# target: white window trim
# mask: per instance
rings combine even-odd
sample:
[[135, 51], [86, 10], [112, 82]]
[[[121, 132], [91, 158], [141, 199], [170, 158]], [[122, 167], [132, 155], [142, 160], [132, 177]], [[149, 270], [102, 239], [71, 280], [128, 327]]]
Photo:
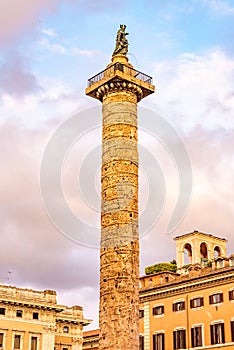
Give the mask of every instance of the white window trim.
[[181, 302], [185, 302], [185, 298], [179, 298], [181, 299], [177, 299], [173, 301], [173, 304]]
[[40, 339], [41, 333], [36, 332], [34, 333], [35, 332], [30, 332], [29, 337], [30, 338], [29, 345], [29, 350], [31, 350], [31, 345], [32, 337], [37, 337], [37, 350], [41, 349], [40, 348]]
[[164, 333], [165, 335], [165, 330], [157, 330], [156, 332], [155, 330], [153, 334], [160, 334]]
[[198, 323], [200, 324], [193, 324], [191, 327], [191, 328], [202, 327], [202, 346], [200, 347], [204, 347], [205, 345], [205, 335], [204, 328], [205, 328], [203, 323]]
[[[164, 311], [165, 311], [165, 307], [163, 303], [159, 303], [161, 304], [157, 304], [152, 307], [152, 311], [155, 307], [164, 307]], [[157, 315], [153, 315], [153, 317], [158, 318], [164, 317], [164, 313], [166, 313], [164, 312], [161, 314]]]
[[[222, 291], [217, 291], [210, 293], [209, 296], [212, 296], [218, 294], [224, 294], [224, 292]], [[214, 307], [218, 305], [220, 305], [224, 302], [222, 301], [219, 302], [210, 304], [209, 305], [213, 307]]]
[[178, 327], [174, 328], [174, 331], [185, 330], [186, 330], [186, 327], [182, 326], [180, 327]]
[[196, 297], [191, 297], [189, 301], [189, 304], [192, 300], [197, 299], [203, 299], [203, 306], [196, 306], [191, 308], [191, 310], [195, 311], [198, 310], [202, 309], [204, 306], [204, 296], [194, 296]]
[[209, 324], [213, 325], [217, 324], [224, 323], [224, 320], [214, 320], [216, 321], [211, 321], [211, 323]]
[[3, 347], [1, 347], [2, 350], [6, 349], [6, 343], [7, 329], [0, 329], [0, 333], [3, 333]]
[[222, 293], [223, 295], [223, 291], [221, 290], [217, 290], [219, 291], [212, 292], [208, 295], [211, 295], [209, 296]]
[[24, 339], [24, 333], [26, 332], [22, 331], [13, 331], [12, 334], [12, 350], [16, 350], [14, 348], [14, 341], [15, 335], [19, 335], [21, 336], [20, 341], [20, 349], [18, 350], [22, 350], [23, 349]]

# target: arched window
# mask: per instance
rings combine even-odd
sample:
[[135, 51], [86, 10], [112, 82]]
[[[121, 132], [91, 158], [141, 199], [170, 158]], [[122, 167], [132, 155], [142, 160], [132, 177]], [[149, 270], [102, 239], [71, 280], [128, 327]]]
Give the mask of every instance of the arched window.
[[204, 243], [201, 243], [200, 248], [200, 255], [202, 259], [207, 259], [208, 257], [207, 247], [206, 243], [202, 242]]
[[191, 244], [187, 243], [186, 243], [184, 247], [184, 265], [191, 264], [192, 262], [192, 248]]
[[216, 246], [214, 249], [214, 258], [217, 258], [221, 256], [221, 250], [219, 246]]

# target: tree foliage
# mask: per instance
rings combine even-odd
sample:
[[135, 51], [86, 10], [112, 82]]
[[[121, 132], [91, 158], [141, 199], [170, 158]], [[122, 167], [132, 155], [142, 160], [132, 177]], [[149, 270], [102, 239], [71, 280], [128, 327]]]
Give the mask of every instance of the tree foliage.
[[163, 271], [169, 271], [176, 272], [177, 268], [176, 262], [174, 260], [173, 263], [168, 263], [164, 262], [155, 264], [147, 267], [145, 269], [145, 274], [147, 275], [152, 274]]

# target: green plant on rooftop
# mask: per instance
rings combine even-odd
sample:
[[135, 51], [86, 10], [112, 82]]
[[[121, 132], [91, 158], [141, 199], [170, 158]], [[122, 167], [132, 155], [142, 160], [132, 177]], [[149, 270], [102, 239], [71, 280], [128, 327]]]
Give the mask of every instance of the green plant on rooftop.
[[169, 263], [164, 262], [155, 264], [147, 267], [145, 269], [145, 274], [148, 275], [163, 271], [167, 271], [176, 272], [177, 268], [177, 266], [175, 260]]

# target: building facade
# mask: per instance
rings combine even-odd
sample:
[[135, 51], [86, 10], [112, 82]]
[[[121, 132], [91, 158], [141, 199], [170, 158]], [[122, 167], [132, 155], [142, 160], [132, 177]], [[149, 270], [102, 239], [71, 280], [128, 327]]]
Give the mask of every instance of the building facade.
[[[175, 238], [177, 247], [176, 256], [185, 262], [187, 258], [191, 259], [189, 264], [179, 265], [179, 272], [164, 271], [141, 277], [140, 284], [139, 337], [141, 350], [168, 350], [191, 349], [225, 349], [234, 350], [234, 256], [226, 257], [226, 240], [210, 235], [195, 231]], [[84, 333], [84, 349], [93, 349], [98, 343], [98, 333], [96, 333], [96, 344], [92, 335], [92, 342], [89, 346]], [[192, 263], [194, 255], [197, 259]]]
[[39, 291], [14, 287], [5, 285], [0, 285], [0, 350], [82, 350], [82, 336], [83, 326], [90, 324], [91, 320], [84, 319], [83, 314], [83, 310], [81, 306], [67, 307], [63, 305], [58, 305], [56, 299], [56, 292], [51, 290]]

